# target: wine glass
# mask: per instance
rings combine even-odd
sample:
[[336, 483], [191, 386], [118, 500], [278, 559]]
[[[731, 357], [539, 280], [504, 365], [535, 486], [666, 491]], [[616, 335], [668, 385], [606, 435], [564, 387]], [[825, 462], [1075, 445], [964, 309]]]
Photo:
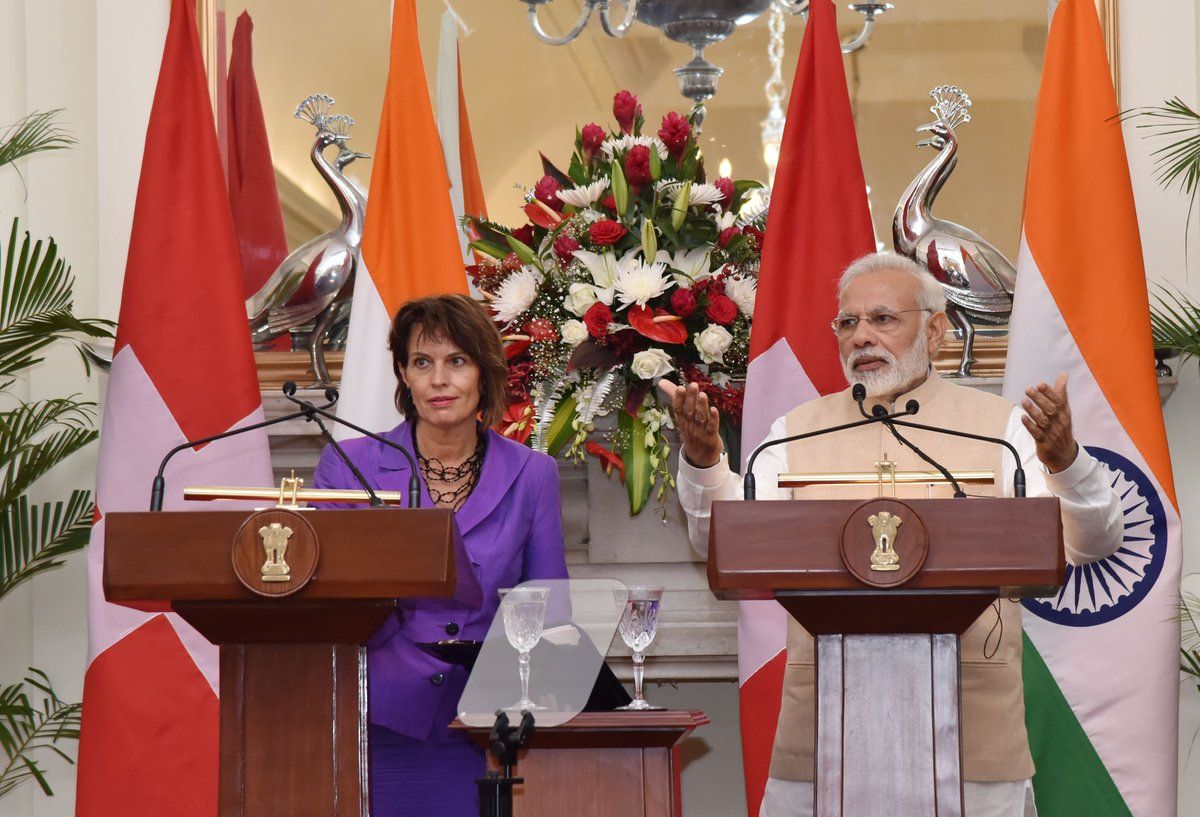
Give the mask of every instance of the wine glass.
[[531, 665], [531, 651], [541, 638], [550, 588], [546, 587], [518, 587], [506, 591], [500, 600], [506, 636], [510, 644], [519, 654], [519, 673], [521, 685], [521, 700], [511, 708], [519, 711], [534, 711], [546, 708], [534, 703], [529, 696], [529, 689]]
[[649, 704], [643, 697], [644, 653], [655, 637], [660, 603], [664, 588], [660, 586], [635, 586], [629, 588], [619, 626], [619, 631], [624, 642], [633, 652], [635, 693], [631, 703], [618, 708], [624, 710], [656, 710], [664, 708]]

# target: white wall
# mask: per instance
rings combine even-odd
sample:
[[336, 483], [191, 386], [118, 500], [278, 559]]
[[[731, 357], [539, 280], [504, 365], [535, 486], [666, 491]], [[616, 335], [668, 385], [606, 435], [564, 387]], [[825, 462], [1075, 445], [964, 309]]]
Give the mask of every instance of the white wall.
[[[1197, 104], [1200, 69], [1197, 64], [1200, 5], [1192, 0], [1162, 0], [1152, 3], [1124, 0], [1120, 3], [1122, 106], [1126, 108], [1158, 104], [1177, 95], [1194, 108]], [[1176, 285], [1194, 297], [1200, 296], [1200, 218], [1187, 225], [1188, 200], [1177, 192], [1162, 190], [1154, 180], [1152, 152], [1156, 143], [1142, 139], [1130, 123], [1125, 132], [1148, 277], [1153, 281]], [[1181, 382], [1165, 408], [1178, 499], [1183, 517], [1184, 574], [1200, 572], [1200, 529], [1189, 521], [1200, 509], [1200, 468], [1196, 461], [1200, 440], [1200, 413], [1196, 409], [1200, 394], [1200, 381], [1196, 360], [1176, 368]], [[1200, 815], [1200, 752], [1192, 752], [1192, 739], [1200, 728], [1200, 693], [1191, 685], [1183, 685], [1180, 692], [1180, 816]]]
[[[35, 239], [53, 236], [74, 274], [76, 314], [115, 318], [146, 122], [169, 9], [166, 0], [124, 0], [120, 3], [73, 0], [0, 0], [0, 128], [32, 110], [66, 108], [60, 120], [79, 142], [73, 149], [28, 159], [20, 166], [25, 185], [13, 170], [0, 171], [0, 226], [5, 244], [12, 216], [19, 216]], [[64, 568], [39, 576], [0, 602], [0, 684], [18, 681], [30, 665], [47, 671], [64, 700], [80, 700], [86, 648], [86, 579], [84, 558], [76, 553]], [[20, 396], [35, 399], [76, 393], [97, 400], [103, 384], [98, 378], [86, 379], [77, 355], [67, 347], [55, 351], [16, 388]], [[49, 758], [45, 764], [55, 796], [47, 799], [29, 783], [3, 800], [3, 814], [36, 817], [67, 817], [74, 813], [74, 768]], [[73, 488], [93, 487], [96, 451], [94, 446], [70, 460], [38, 485], [35, 500], [64, 497]]]

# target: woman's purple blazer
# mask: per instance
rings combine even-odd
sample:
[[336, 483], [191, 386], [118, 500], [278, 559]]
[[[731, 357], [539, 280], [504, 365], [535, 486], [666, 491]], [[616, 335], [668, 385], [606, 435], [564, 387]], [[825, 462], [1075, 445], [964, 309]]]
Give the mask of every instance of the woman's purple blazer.
[[[369, 721], [421, 741], [435, 733], [441, 741], [460, 739], [447, 730], [466, 682], [467, 672], [431, 657], [414, 645], [453, 638], [483, 640], [499, 605], [497, 589], [532, 579], [567, 578], [562, 527], [557, 466], [553, 459], [488, 430], [486, 452], [479, 481], [455, 517], [484, 597], [482, 609], [465, 609], [429, 604], [397, 610], [368, 643]], [[376, 490], [405, 491], [411, 472], [407, 459], [399, 452], [367, 437], [343, 441], [342, 448]], [[359, 485], [332, 447], [325, 448], [313, 479], [318, 488], [355, 488]], [[412, 424], [402, 423], [383, 435], [412, 451]], [[422, 480], [422, 507], [434, 507]]]

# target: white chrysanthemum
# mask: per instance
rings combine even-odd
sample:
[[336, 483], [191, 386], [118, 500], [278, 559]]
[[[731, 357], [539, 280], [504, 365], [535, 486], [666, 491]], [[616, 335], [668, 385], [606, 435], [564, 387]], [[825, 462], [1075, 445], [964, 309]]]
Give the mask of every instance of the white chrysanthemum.
[[[696, 206], [716, 204], [721, 202], [724, 198], [724, 194], [715, 185], [706, 183], [694, 184], [689, 187], [688, 206]], [[674, 202], [683, 186], [683, 182], [668, 182], [663, 185], [660, 181], [659, 189], [669, 201]]]
[[742, 227], [757, 222], [769, 210], [770, 200], [770, 192], [765, 188], [756, 188], [750, 192], [738, 214], [737, 226]]
[[665, 274], [666, 265], [662, 263], [646, 264], [640, 262], [620, 271], [614, 283], [617, 297], [623, 306], [630, 306], [634, 304], [645, 306], [649, 300], [663, 294], [673, 283]]
[[712, 245], [704, 245], [690, 250], [678, 250], [673, 254], [660, 249], [655, 257], [655, 261], [664, 264], [676, 272], [671, 273], [677, 286], [689, 287], [698, 281], [709, 277], [713, 274], [710, 261]]
[[607, 179], [600, 179], [588, 185], [567, 190], [559, 190], [556, 195], [564, 203], [581, 209], [586, 208], [593, 203], [599, 201], [610, 184]]
[[734, 301], [744, 316], [751, 317], [754, 311], [757, 287], [756, 279], [739, 276], [733, 276], [725, 280], [725, 294]]
[[669, 150], [663, 141], [657, 137], [635, 136], [626, 134], [618, 138], [610, 138], [601, 145], [601, 149], [606, 159], [611, 162], [615, 153], [625, 153], [633, 147], [639, 145], [655, 149], [662, 160], [666, 160], [669, 155]]
[[525, 266], [506, 278], [500, 285], [491, 303], [498, 320], [508, 324], [528, 309], [532, 305], [538, 294], [538, 289], [542, 281], [542, 275], [536, 268]]

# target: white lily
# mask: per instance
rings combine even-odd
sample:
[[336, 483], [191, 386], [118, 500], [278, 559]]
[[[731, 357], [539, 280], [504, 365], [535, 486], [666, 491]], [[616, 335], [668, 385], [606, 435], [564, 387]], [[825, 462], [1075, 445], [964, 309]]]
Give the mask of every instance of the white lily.
[[581, 209], [586, 208], [593, 203], [599, 201], [610, 184], [607, 179], [601, 179], [582, 187], [560, 190], [556, 193], [558, 197], [564, 203]]
[[712, 249], [712, 245], [706, 245], [690, 250], [678, 250], [673, 254], [660, 250], [655, 257], [655, 262], [662, 263], [673, 270], [672, 276], [676, 284], [681, 287], [690, 287], [697, 281], [710, 277], [712, 273], [710, 258]]
[[733, 212], [714, 212], [714, 221], [719, 231], [722, 231], [736, 225], [737, 217]]
[[634, 249], [629, 251], [618, 260], [613, 252], [596, 253], [582, 249], [574, 251], [574, 258], [585, 266], [598, 289], [610, 289], [613, 285], [622, 270], [631, 268], [639, 262], [636, 256], [638, 250]]

